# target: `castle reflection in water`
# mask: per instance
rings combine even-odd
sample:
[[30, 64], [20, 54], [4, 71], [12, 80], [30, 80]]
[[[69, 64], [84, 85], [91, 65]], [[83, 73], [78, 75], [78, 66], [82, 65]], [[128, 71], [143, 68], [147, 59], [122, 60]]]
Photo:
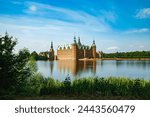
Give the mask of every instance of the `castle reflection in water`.
[[56, 61], [37, 61], [37, 63], [38, 71], [43, 74], [44, 77], [51, 77], [61, 81], [63, 81], [66, 77], [69, 73], [69, 75], [72, 79], [76, 78], [91, 77], [107, 77], [112, 76], [121, 77], [138, 78], [150, 79], [150, 71], [149, 73], [150, 67], [150, 61], [133, 61], [127, 60], [123, 61], [107, 60], [86, 60], [88, 61], [82, 60], [77, 61], [73, 60], [58, 60]]
[[76, 75], [83, 71], [85, 72], [89, 72], [90, 71], [95, 74], [96, 72], [96, 61], [94, 60], [88, 61], [82, 60], [84, 61], [69, 60], [58, 60], [58, 70], [61, 72], [70, 72], [73, 76], [77, 76]]

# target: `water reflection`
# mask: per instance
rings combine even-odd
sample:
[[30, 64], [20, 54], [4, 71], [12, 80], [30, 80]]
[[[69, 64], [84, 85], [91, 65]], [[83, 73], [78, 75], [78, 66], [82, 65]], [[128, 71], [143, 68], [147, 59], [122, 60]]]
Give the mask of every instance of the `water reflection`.
[[118, 60], [106, 60], [100, 61], [102, 60], [92, 61], [83, 61], [65, 60], [59, 60], [57, 61], [37, 61], [38, 70], [46, 77], [51, 77], [55, 78], [59, 80], [62, 80], [69, 74], [71, 78], [76, 77], [83, 77], [96, 76], [100, 77], [117, 76], [117, 77], [119, 76], [135, 78], [139, 78], [150, 79], [150, 61], [136, 61], [128, 60], [124, 61]]
[[116, 65], [118, 68], [124, 66], [129, 67], [127, 68], [131, 68], [132, 67], [145, 69], [150, 67], [150, 61], [142, 61], [138, 60], [140, 61], [136, 60], [138, 61], [132, 60], [124, 61], [120, 60], [116, 60]]
[[50, 69], [50, 73], [52, 76], [53, 72], [54, 62], [49, 62]]
[[83, 61], [69, 60], [58, 60], [57, 63], [58, 61], [58, 66], [57, 66], [59, 70], [59, 71], [64, 73], [67, 72], [72, 72], [70, 73], [74, 76], [78, 75], [82, 72], [89, 72], [89, 71], [93, 72], [95, 75], [96, 71], [96, 61]]

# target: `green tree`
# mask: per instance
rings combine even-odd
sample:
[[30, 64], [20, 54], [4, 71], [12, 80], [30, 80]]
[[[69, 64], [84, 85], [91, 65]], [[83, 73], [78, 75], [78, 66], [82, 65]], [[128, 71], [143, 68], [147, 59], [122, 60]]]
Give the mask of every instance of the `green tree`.
[[6, 33], [5, 32], [5, 36], [1, 36], [0, 39], [0, 94], [3, 95], [5, 93], [13, 93], [17, 91], [21, 91], [24, 87], [26, 83], [27, 78], [31, 75], [30, 70], [30, 69], [27, 65], [28, 59], [29, 61], [30, 54], [28, 50], [27, 49], [23, 49], [18, 52], [18, 54], [15, 54], [14, 51], [14, 47], [16, 46], [17, 42], [18, 41], [11, 36], [10, 36]]
[[36, 51], [34, 51], [31, 53], [31, 57], [36, 60], [38, 60], [38, 55]]

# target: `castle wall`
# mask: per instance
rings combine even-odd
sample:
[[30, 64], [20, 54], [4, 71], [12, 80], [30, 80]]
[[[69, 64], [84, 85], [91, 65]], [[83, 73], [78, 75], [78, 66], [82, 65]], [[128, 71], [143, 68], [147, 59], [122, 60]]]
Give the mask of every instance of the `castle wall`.
[[78, 58], [78, 49], [77, 44], [74, 43], [70, 46], [72, 46], [72, 58], [73, 60], [77, 60]]
[[74, 50], [70, 49], [59, 49], [61, 50], [57, 50], [57, 57], [58, 61], [60, 59], [72, 59], [73, 58], [73, 54], [72, 51]]
[[86, 48], [83, 48], [79, 49], [76, 43], [75, 43], [71, 45], [71, 48], [64, 48], [66, 47], [62, 48], [59, 48], [57, 51], [57, 59], [60, 60], [70, 59], [74, 60], [86, 58], [94, 58], [95, 60], [96, 56], [96, 46], [91, 46], [90, 50], [89, 48], [84, 49]]
[[84, 50], [82, 49], [77, 51], [79, 52], [77, 53], [78, 55], [78, 59], [84, 58]]
[[79, 50], [78, 51], [78, 59], [88, 58], [92, 58], [92, 50], [90, 49], [81, 49]]
[[92, 48], [93, 58], [96, 59], [96, 46], [95, 46], [93, 47]]
[[[75, 59], [77, 55], [77, 60], [78, 59], [89, 58], [93, 58], [93, 50], [91, 49], [88, 50], [84, 49], [80, 49], [76, 50], [72, 49], [59, 49], [61, 50], [57, 50], [57, 56], [58, 58], [56, 59]], [[76, 52], [77, 54], [76, 56], [75, 54]]]

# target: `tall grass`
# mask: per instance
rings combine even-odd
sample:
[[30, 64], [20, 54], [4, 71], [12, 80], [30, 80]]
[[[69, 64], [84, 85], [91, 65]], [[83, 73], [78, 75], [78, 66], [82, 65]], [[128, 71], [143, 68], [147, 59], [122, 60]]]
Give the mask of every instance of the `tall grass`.
[[130, 97], [134, 97], [140, 99], [150, 99], [150, 80], [138, 79], [131, 79], [120, 77], [99, 78], [94, 78], [90, 77], [88, 78], [82, 78], [71, 81], [70, 80], [66, 80], [63, 82], [58, 81], [53, 79], [54, 78], [47, 78], [43, 79], [38, 88], [39, 94], [42, 95], [71, 95], [78, 96], [83, 95], [92, 96], [90, 95], [97, 96], [113, 96]]

